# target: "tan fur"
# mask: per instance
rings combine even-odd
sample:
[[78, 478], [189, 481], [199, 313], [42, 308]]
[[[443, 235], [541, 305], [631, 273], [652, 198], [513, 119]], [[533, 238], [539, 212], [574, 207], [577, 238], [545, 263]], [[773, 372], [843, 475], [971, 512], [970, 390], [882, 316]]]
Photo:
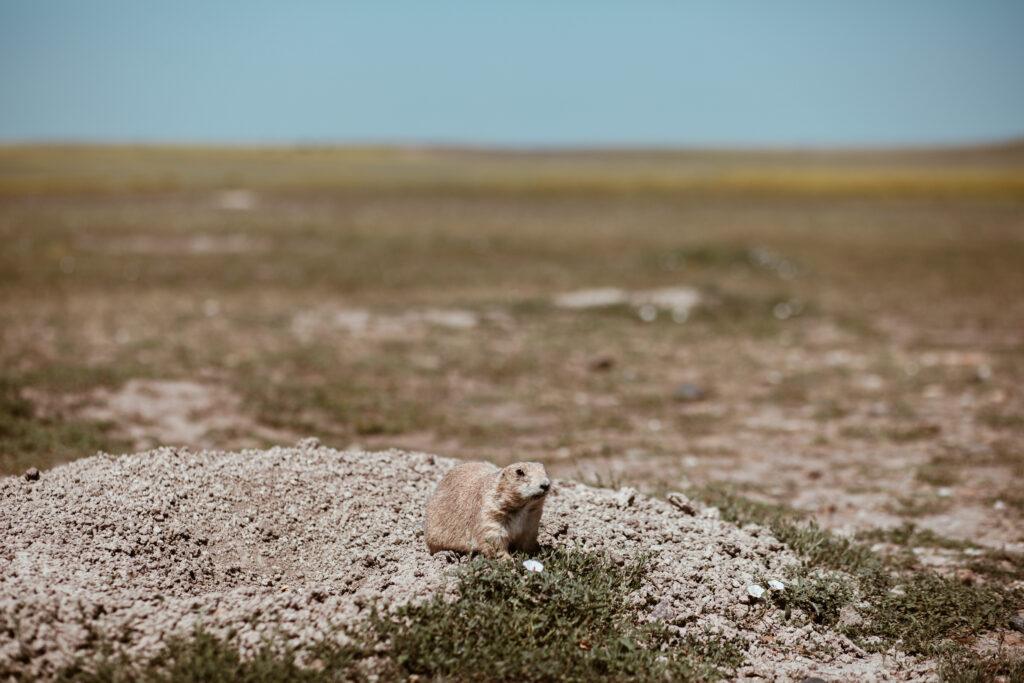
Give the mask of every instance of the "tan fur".
[[537, 536], [543, 505], [550, 483], [543, 465], [539, 463], [516, 463], [501, 469], [489, 464], [476, 462], [459, 465], [446, 474], [428, 503], [424, 527], [426, 543], [431, 554], [444, 550], [464, 552], [480, 552], [489, 557], [510, 558], [510, 550], [517, 549], [532, 553], [537, 550]]

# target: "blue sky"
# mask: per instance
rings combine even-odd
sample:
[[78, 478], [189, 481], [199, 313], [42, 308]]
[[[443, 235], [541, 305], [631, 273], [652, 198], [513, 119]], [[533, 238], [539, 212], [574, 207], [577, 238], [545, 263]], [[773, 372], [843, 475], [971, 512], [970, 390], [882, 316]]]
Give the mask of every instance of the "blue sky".
[[637, 145], [757, 145], [761, 146], [966, 143], [1024, 136], [1024, 1], [722, 0], [703, 2], [486, 2], [197, 1], [113, 0], [0, 0], [0, 140], [124, 141], [313, 143], [318, 142], [487, 144], [521, 146]]

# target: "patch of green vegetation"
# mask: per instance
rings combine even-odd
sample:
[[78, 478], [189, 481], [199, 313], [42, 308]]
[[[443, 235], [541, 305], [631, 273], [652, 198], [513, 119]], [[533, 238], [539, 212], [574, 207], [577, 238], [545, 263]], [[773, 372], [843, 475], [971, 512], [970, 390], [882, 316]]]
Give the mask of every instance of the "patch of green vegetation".
[[1018, 553], [1013, 553], [1003, 550], [986, 550], [982, 555], [968, 564], [968, 568], [975, 573], [983, 575], [993, 580], [1004, 582], [1024, 580], [1024, 554]]
[[372, 674], [385, 680], [412, 678], [465, 681], [716, 680], [732, 676], [745, 659], [746, 642], [710, 634], [677, 636], [663, 626], [641, 624], [626, 597], [640, 587], [648, 565], [644, 556], [620, 565], [604, 555], [572, 549], [546, 549], [537, 556], [546, 565], [543, 573], [524, 572], [518, 565], [476, 557], [460, 572], [457, 600], [447, 601], [442, 590], [422, 604], [401, 606], [393, 610], [374, 604], [366, 624], [346, 632], [345, 646], [330, 637], [303, 653], [302, 666], [296, 651], [275, 640], [268, 640], [252, 658], [241, 659], [233, 634], [221, 639], [199, 628], [191, 637], [174, 639], [160, 655], [141, 665], [107, 650], [93, 660], [80, 662], [59, 675], [61, 681], [268, 681], [361, 680]]
[[[834, 625], [839, 619], [841, 609], [852, 601], [854, 594], [853, 584], [848, 577], [832, 572], [818, 572], [805, 567], [793, 567], [783, 590], [771, 590], [769, 600], [770, 604], [782, 610], [784, 619], [788, 621], [792, 618], [794, 610], [802, 613], [807, 621], [828, 626]], [[767, 578], [759, 577], [759, 584], [767, 586]]]
[[462, 573], [456, 601], [448, 602], [441, 594], [422, 604], [404, 606], [391, 613], [376, 611], [371, 620], [372, 628], [390, 643], [392, 663], [400, 674], [460, 680], [568, 680], [623, 679], [640, 680], [691, 679], [712, 680], [727, 676], [744, 660], [739, 644], [710, 635], [678, 638], [663, 628], [640, 625], [624, 598], [640, 586], [647, 566], [644, 557], [619, 566], [605, 556], [575, 550], [553, 549], [540, 553], [545, 572], [525, 575], [499, 562], [476, 558]]
[[990, 408], [986, 408], [979, 411], [977, 415], [978, 420], [984, 424], [995, 429], [1019, 429], [1024, 427], [1024, 415], [1017, 413], [1011, 413], [1001, 412]]
[[979, 656], [962, 648], [957, 648], [942, 656], [938, 673], [941, 680], [945, 683], [989, 683], [993, 681], [1004, 681], [1008, 683], [1024, 683], [1024, 658], [997, 654]]
[[0, 473], [16, 474], [32, 466], [44, 469], [59, 463], [94, 454], [98, 451], [117, 451], [126, 445], [108, 436], [113, 425], [104, 422], [40, 415], [36, 407], [22, 395], [23, 383], [8, 376], [0, 376]]
[[742, 526], [751, 523], [767, 526], [778, 540], [786, 544], [799, 554], [805, 557], [810, 565], [838, 569], [854, 573], [866, 567], [877, 565], [881, 560], [866, 547], [847, 537], [838, 536], [820, 528], [814, 520], [807, 520], [806, 516], [784, 506], [756, 501], [737, 495], [728, 487], [712, 486], [691, 491], [690, 495], [718, 508], [723, 518]]
[[866, 597], [865, 624], [852, 631], [863, 649], [871, 651], [885, 651], [897, 642], [903, 651], [913, 654], [940, 655], [954, 643], [965, 641], [984, 633], [1005, 627], [1024, 597], [1020, 592], [1009, 594], [991, 586], [969, 586], [931, 572], [915, 572], [898, 579], [883, 571], [872, 571], [860, 576], [861, 591]]
[[938, 425], [926, 424], [914, 424], [916, 425], [882, 427], [878, 426], [850, 425], [842, 428], [839, 433], [846, 438], [877, 441], [886, 440], [898, 443], [904, 443], [934, 438], [942, 431]]
[[[247, 405], [262, 424], [299, 433], [316, 433], [329, 437], [347, 437], [400, 433], [430, 426], [438, 428], [444, 424], [443, 416], [430, 409], [437, 397], [424, 396], [410, 390], [412, 369], [390, 367], [379, 357], [346, 358], [336, 349], [323, 344], [309, 344], [286, 353], [271, 354], [236, 367], [235, 385]], [[268, 374], [276, 377], [276, 381], [268, 381]]]
[[846, 406], [834, 399], [826, 399], [819, 402], [814, 414], [815, 419], [821, 421], [826, 421], [840, 419], [848, 415], [850, 411]]
[[709, 243], [688, 246], [666, 250], [661, 250], [655, 253], [647, 255], [643, 262], [647, 265], [652, 265], [669, 272], [675, 272], [693, 267], [710, 268], [743, 267], [749, 268], [753, 261], [750, 249], [744, 246], [724, 244], [715, 244]]
[[952, 499], [948, 497], [939, 497], [930, 493], [922, 493], [898, 497], [886, 506], [892, 513], [902, 517], [918, 517], [939, 514], [948, 509], [952, 506]]
[[857, 533], [856, 538], [861, 541], [890, 543], [911, 548], [918, 547], [927, 547], [951, 549], [959, 550], [978, 547], [969, 542], [951, 538], [937, 534], [929, 529], [920, 529], [913, 522], [908, 522], [899, 526], [886, 529], [877, 528]]
[[[692, 496], [716, 505], [724, 518], [741, 525], [755, 523], [767, 526], [775, 537], [805, 559], [805, 566], [794, 570], [797, 585], [771, 594], [772, 604], [787, 611], [786, 617], [797, 608], [819, 623], [834, 624], [843, 605], [854, 604], [864, 621], [858, 626], [842, 625], [837, 627], [869, 651], [884, 651], [896, 645], [908, 653], [942, 657], [982, 633], [1004, 628], [1013, 614], [1024, 605], [1024, 591], [1005, 589], [997, 585], [967, 585], [916, 566], [912, 556], [884, 556], [851, 539], [823, 530], [800, 514], [785, 507], [745, 499], [720, 486], [691, 492]], [[883, 534], [892, 539], [949, 544], [945, 539], [907, 526]], [[817, 579], [809, 571], [822, 566], [848, 572], [848, 580], [826, 575]]]
[[918, 424], [914, 425], [886, 428], [883, 433], [888, 440], [896, 442], [909, 442], [933, 438], [939, 435], [941, 429], [938, 425], [932, 424]]
[[916, 478], [922, 482], [937, 487], [949, 487], [961, 482], [961, 473], [958, 467], [932, 462], [925, 465], [919, 466], [916, 471]]
[[364, 680], [366, 676], [358, 669], [358, 662], [366, 653], [363, 645], [356, 643], [344, 645], [324, 640], [305, 653], [308, 663], [316, 662], [315, 666], [299, 666], [296, 649], [266, 641], [254, 655], [243, 659], [240, 654], [238, 641], [233, 633], [220, 638], [199, 626], [191, 636], [172, 638], [163, 651], [146, 663], [133, 662], [123, 653], [114, 654], [107, 644], [100, 655], [90, 660], [82, 660], [58, 673], [55, 679], [60, 682], [101, 683], [127, 683], [137, 681], [149, 683], [206, 683], [212, 681], [228, 681], [242, 683], [297, 682]]

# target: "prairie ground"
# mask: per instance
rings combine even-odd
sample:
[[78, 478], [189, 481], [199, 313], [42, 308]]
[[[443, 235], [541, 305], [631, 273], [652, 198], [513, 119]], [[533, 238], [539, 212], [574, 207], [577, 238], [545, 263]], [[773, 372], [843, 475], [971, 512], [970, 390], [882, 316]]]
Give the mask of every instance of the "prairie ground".
[[15, 473], [103, 451], [126, 452], [163, 444], [224, 448], [289, 443], [309, 434], [336, 448], [403, 448], [465, 459], [542, 461], [555, 475], [658, 493], [680, 489], [709, 501], [724, 493], [809, 514], [819, 525], [969, 582], [1021, 583], [1024, 571], [1024, 146], [964, 150], [888, 152], [504, 152], [420, 149], [256, 149], [5, 147], [0, 153], [0, 472]]

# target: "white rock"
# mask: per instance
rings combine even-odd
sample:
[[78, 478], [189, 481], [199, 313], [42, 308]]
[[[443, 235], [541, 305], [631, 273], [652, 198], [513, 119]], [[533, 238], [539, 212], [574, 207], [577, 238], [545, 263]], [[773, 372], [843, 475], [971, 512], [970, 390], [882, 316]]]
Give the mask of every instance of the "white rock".
[[780, 581], [773, 579], [767, 582], [769, 587], [773, 590], [777, 591], [781, 591], [785, 589], [785, 585]]
[[755, 584], [748, 586], [747, 594], [756, 599], [760, 599], [765, 593], [765, 589], [759, 585]]
[[543, 565], [539, 561], [533, 560], [525, 560], [523, 563], [524, 568], [529, 571], [534, 572], [541, 572], [543, 569]]

